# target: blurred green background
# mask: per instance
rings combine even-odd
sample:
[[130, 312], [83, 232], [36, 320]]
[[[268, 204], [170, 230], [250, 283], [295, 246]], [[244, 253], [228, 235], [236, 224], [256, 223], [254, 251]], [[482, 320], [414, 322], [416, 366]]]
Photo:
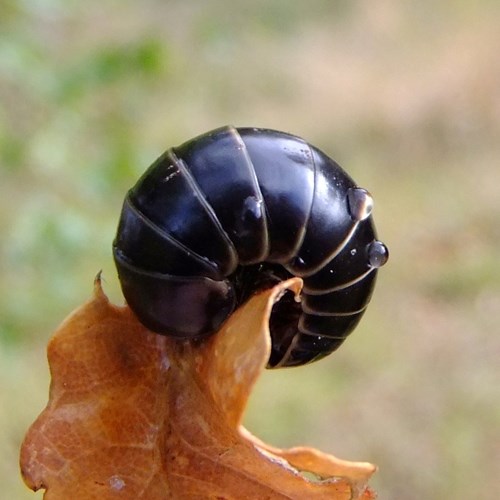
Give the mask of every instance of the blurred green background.
[[360, 184], [373, 192], [379, 236], [391, 250], [390, 262], [380, 273], [377, 291], [360, 327], [336, 354], [321, 362], [299, 369], [266, 372], [253, 396], [245, 423], [259, 437], [277, 445], [310, 444], [346, 459], [372, 461], [381, 467], [372, 484], [384, 500], [497, 499], [499, 467], [500, 249], [500, 4], [487, 0], [355, 1], [215, 0], [209, 1], [3, 0], [0, 4], [0, 497], [8, 499], [41, 498], [24, 488], [18, 472], [18, 450], [25, 431], [46, 404], [49, 379], [45, 353], [46, 342], [63, 317], [90, 296], [94, 275], [102, 268], [106, 291], [116, 303], [122, 301], [110, 252], [123, 195], [142, 172], [163, 150], [219, 125], [272, 127], [300, 135], [338, 160]]

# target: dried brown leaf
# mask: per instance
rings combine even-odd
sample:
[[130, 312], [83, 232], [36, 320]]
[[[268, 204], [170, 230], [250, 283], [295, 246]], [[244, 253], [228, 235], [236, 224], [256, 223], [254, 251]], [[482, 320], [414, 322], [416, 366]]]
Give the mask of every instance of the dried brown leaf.
[[[232, 315], [219, 332], [204, 342], [179, 342], [150, 332], [143, 327], [128, 308], [110, 304], [97, 279], [93, 299], [78, 309], [65, 320], [48, 344], [48, 355], [52, 378], [48, 405], [28, 431], [21, 449], [21, 471], [26, 484], [34, 490], [46, 488], [45, 499], [105, 499], [123, 498], [157, 500], [164, 499], [236, 499], [247, 498], [270, 499], [368, 499], [376, 497], [366, 484], [376, 468], [370, 464], [346, 462], [311, 448], [278, 449], [261, 442], [241, 426], [241, 419], [252, 387], [265, 366], [270, 350], [268, 319], [273, 304], [285, 289], [300, 290], [301, 280], [292, 279], [254, 297]], [[299, 470], [307, 470], [321, 477], [322, 481], [311, 481], [300, 474]]]

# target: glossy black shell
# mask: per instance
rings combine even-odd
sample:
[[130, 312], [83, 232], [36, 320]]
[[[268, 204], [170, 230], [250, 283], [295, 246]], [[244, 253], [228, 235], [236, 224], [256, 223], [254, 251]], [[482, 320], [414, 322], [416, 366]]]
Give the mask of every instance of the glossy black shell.
[[371, 297], [378, 268], [388, 259], [387, 247], [377, 241], [371, 215], [372, 201], [367, 191], [358, 187], [339, 165], [299, 137], [267, 129], [224, 127], [207, 133], [165, 152], [144, 174], [126, 196], [113, 249], [123, 293], [129, 305], [144, 325], [156, 332], [186, 339], [203, 337], [217, 329], [236, 307], [257, 291], [293, 276], [300, 276], [305, 280], [300, 304], [289, 293], [274, 306], [270, 322], [272, 350], [269, 367], [298, 366], [321, 358], [336, 350], [358, 323]]

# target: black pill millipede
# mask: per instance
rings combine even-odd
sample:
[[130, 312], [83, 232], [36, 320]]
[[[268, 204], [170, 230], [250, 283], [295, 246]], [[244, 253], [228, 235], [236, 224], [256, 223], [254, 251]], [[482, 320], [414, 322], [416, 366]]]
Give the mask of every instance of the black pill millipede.
[[298, 366], [317, 360], [336, 350], [359, 322], [372, 295], [378, 268], [387, 262], [388, 250], [377, 238], [371, 214], [373, 205], [371, 195], [355, 183], [340, 166], [318, 149], [296, 136], [268, 129], [223, 127], [204, 134], [167, 151], [149, 167], [125, 198], [113, 250], [120, 281], [126, 301], [142, 323], [152, 331], [182, 339], [202, 338], [217, 330], [233, 310], [256, 292], [294, 276], [303, 278], [304, 285], [300, 303], [288, 292], [273, 308], [270, 321], [272, 347], [268, 367]]

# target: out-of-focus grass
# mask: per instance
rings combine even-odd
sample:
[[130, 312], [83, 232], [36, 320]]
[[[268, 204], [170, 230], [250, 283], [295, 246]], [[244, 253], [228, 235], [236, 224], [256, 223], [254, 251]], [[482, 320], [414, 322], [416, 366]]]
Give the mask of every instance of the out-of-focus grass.
[[247, 415], [247, 425], [258, 435], [278, 445], [309, 443], [345, 458], [374, 461], [381, 467], [374, 483], [383, 499], [493, 498], [500, 455], [496, 446], [500, 419], [498, 359], [500, 354], [500, 273], [498, 269], [500, 186], [499, 156], [500, 112], [499, 7], [492, 1], [352, 2], [223, 1], [65, 2], [60, 0], [6, 1], [0, 5], [0, 267], [0, 480], [5, 498], [33, 498], [18, 478], [17, 454], [22, 435], [46, 402], [48, 378], [44, 349], [51, 332], [68, 313], [90, 295], [94, 274], [103, 268], [106, 290], [116, 302], [121, 300], [110, 251], [123, 194], [145, 168], [164, 149], [220, 124], [266, 126], [298, 133], [337, 159], [376, 199], [375, 215], [381, 239], [391, 248], [391, 261], [380, 273], [378, 289], [361, 325], [339, 352], [320, 363], [295, 370], [267, 372], [258, 385]]

